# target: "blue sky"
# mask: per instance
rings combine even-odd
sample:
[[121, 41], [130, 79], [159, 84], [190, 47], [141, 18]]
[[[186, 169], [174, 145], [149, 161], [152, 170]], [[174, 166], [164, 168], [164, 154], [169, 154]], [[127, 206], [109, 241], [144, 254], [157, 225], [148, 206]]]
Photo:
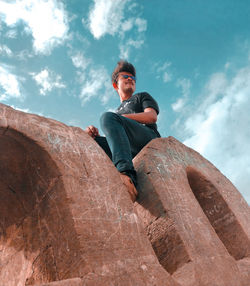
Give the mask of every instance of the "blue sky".
[[73, 0], [69, 1], [49, 0], [0, 0], [0, 102], [20, 110], [52, 118], [73, 126], [84, 128], [90, 124], [99, 127], [99, 118], [103, 111], [113, 110], [120, 104], [118, 96], [112, 88], [110, 78], [113, 69], [119, 59], [124, 58], [133, 63], [137, 70], [137, 91], [148, 91], [158, 102], [161, 109], [157, 124], [162, 137], [173, 136], [185, 144], [198, 151], [218, 168], [233, 182], [249, 203], [250, 199], [250, 115], [250, 0], [233, 1], [229, 0], [165, 0], [143, 1], [121, 0]]

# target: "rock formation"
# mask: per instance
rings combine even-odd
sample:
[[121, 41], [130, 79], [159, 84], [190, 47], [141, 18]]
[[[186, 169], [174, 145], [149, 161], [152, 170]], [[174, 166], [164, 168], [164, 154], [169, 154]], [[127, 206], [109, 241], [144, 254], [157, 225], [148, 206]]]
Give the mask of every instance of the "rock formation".
[[138, 188], [140, 195], [136, 203], [132, 203], [115, 167], [96, 142], [79, 128], [67, 126], [54, 120], [17, 111], [0, 103], [0, 286], [48, 285], [53, 286], [215, 286], [250, 286], [250, 214], [249, 207], [237, 190], [215, 167], [196, 152], [182, 144], [172, 137], [153, 140], [138, 154], [134, 161], [138, 174]]
[[213, 165], [196, 152], [182, 144], [173, 138], [169, 137], [165, 139], [158, 139], [151, 142], [135, 157], [135, 164], [139, 178], [139, 188], [140, 197], [135, 207], [147, 233], [148, 237], [161, 264], [180, 285], [191, 286], [209, 285], [214, 286], [222, 286], [250, 285], [250, 217], [249, 206], [228, 179], [221, 174]]

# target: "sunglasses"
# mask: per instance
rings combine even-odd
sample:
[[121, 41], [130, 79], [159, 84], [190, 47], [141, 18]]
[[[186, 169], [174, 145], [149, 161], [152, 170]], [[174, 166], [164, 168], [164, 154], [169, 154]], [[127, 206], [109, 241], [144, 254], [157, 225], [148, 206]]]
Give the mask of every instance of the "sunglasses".
[[120, 75], [125, 79], [126, 79], [130, 78], [136, 82], [136, 77], [135, 76], [125, 75]]

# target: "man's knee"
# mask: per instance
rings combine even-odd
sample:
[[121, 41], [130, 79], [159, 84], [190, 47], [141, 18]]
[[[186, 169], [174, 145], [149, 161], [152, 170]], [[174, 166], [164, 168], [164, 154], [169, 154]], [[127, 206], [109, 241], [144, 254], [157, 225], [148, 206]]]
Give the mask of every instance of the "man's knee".
[[104, 113], [103, 113], [100, 119], [101, 126], [109, 126], [111, 122], [113, 122], [115, 120], [119, 120], [119, 115], [113, 112], [106, 112]]

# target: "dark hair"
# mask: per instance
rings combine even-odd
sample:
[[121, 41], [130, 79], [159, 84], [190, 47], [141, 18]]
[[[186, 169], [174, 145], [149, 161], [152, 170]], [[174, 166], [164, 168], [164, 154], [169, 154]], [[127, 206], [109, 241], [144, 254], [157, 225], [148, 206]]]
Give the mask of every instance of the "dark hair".
[[112, 74], [112, 83], [117, 83], [117, 78], [120, 72], [126, 72], [130, 73], [134, 76], [136, 77], [136, 71], [134, 66], [130, 63], [124, 60], [120, 60], [117, 64], [117, 65], [114, 70]]

